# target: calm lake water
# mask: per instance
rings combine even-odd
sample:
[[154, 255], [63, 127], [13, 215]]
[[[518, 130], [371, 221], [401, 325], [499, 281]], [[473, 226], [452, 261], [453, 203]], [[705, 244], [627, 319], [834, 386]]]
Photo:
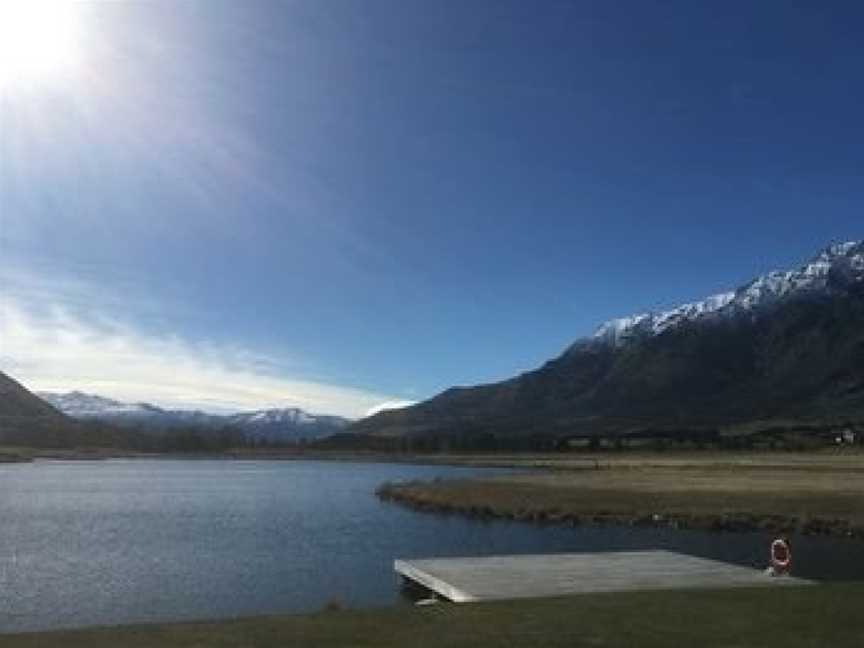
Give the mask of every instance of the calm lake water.
[[[541, 527], [503, 521], [489, 522], [417, 513], [378, 501], [372, 492], [384, 481], [474, 475], [479, 469], [389, 464], [253, 461], [112, 460], [0, 465], [0, 632], [119, 623], [212, 618], [315, 610], [334, 599], [347, 606], [378, 606], [403, 602], [392, 568], [393, 558], [516, 553], [664, 548], [763, 568], [769, 537], [757, 534], [722, 534], [622, 527]], [[797, 574], [805, 577], [864, 579], [864, 542], [797, 537], [794, 541]]]

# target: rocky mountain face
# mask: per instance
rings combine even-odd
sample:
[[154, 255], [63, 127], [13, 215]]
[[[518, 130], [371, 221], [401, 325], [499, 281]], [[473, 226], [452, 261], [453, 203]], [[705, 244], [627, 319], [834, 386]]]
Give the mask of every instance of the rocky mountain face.
[[592, 337], [578, 340], [558, 357], [536, 370], [499, 383], [450, 389], [416, 406], [384, 412], [356, 423], [350, 430], [355, 433], [397, 437], [473, 435], [522, 436], [536, 434], [562, 436], [592, 434], [620, 435], [662, 429], [686, 429], [729, 426], [754, 421], [815, 421], [864, 420], [864, 242], [833, 245], [796, 270], [769, 273], [735, 290], [665, 312], [641, 314], [604, 323]]
[[100, 396], [76, 391], [65, 393], [41, 392], [40, 396], [70, 417], [83, 420], [97, 420], [140, 431], [165, 432], [182, 429], [216, 433], [229, 430], [240, 433], [248, 440], [272, 443], [278, 443], [320, 439], [343, 431], [350, 424], [349, 420], [334, 416], [311, 415], [298, 408], [271, 409], [227, 415], [215, 415], [196, 410], [169, 410], [145, 403], [125, 403]]

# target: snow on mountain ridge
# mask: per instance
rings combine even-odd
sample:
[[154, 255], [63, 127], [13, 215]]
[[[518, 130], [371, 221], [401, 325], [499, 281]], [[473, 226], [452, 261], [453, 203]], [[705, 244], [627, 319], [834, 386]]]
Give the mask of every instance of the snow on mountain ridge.
[[94, 418], [102, 416], [148, 414], [158, 408], [140, 403], [126, 403], [96, 395], [88, 394], [78, 391], [74, 391], [66, 393], [39, 392], [35, 394], [55, 407], [73, 418]]
[[270, 425], [274, 424], [307, 425], [322, 423], [334, 425], [343, 418], [334, 416], [310, 414], [299, 408], [277, 408], [220, 415], [207, 413], [199, 410], [168, 410], [146, 403], [126, 403], [97, 395], [84, 393], [79, 391], [66, 392], [68, 393], [38, 392], [39, 396], [68, 415], [74, 418], [85, 418], [147, 416], [159, 416], [190, 423], [216, 423]]
[[310, 414], [299, 408], [285, 408], [283, 409], [270, 409], [251, 412], [244, 412], [229, 416], [232, 420], [253, 423], [290, 423], [299, 425], [312, 424], [316, 423], [323, 418], [329, 418]]
[[599, 327], [591, 339], [617, 347], [637, 335], [658, 335], [685, 322], [690, 322], [713, 316], [726, 317], [756, 309], [793, 294], [811, 291], [822, 291], [828, 289], [830, 273], [833, 269], [851, 275], [855, 281], [864, 281], [864, 242], [852, 241], [830, 246], [809, 262], [795, 270], [787, 271], [773, 271], [759, 277], [737, 290], [711, 296], [703, 300], [682, 305], [668, 311], [644, 313], [628, 317], [610, 320]]

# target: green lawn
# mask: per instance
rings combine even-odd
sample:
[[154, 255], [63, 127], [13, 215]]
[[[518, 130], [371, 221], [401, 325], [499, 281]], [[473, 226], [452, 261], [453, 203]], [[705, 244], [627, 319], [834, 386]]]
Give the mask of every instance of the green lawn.
[[272, 617], [209, 623], [122, 627], [46, 634], [0, 635], [1, 648], [149, 648], [209, 647], [254, 648], [285, 646], [403, 648], [570, 647], [694, 647], [861, 648], [864, 644], [864, 583], [796, 587], [606, 594], [539, 600], [456, 605], [445, 604], [424, 608], [394, 608], [375, 610], [323, 612], [311, 615]]

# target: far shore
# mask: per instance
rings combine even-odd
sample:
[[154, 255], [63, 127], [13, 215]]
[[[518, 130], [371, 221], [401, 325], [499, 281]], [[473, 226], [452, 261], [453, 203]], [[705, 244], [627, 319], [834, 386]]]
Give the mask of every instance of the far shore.
[[0, 464], [9, 463], [22, 463], [31, 462], [34, 458], [28, 453], [0, 451]]
[[827, 448], [804, 451], [770, 450], [682, 450], [644, 451], [636, 450], [589, 452], [578, 451], [564, 452], [389, 452], [377, 450], [337, 450], [290, 446], [263, 448], [242, 448], [214, 451], [176, 452], [155, 452], [105, 447], [41, 448], [0, 445], [0, 461], [29, 461], [35, 459], [87, 460], [120, 458], [173, 459], [303, 460], [421, 464], [544, 470], [560, 472], [578, 471], [588, 468], [604, 469], [615, 468], [672, 467], [697, 466], [708, 468], [759, 466], [773, 469], [840, 468], [864, 468], [864, 447]]

